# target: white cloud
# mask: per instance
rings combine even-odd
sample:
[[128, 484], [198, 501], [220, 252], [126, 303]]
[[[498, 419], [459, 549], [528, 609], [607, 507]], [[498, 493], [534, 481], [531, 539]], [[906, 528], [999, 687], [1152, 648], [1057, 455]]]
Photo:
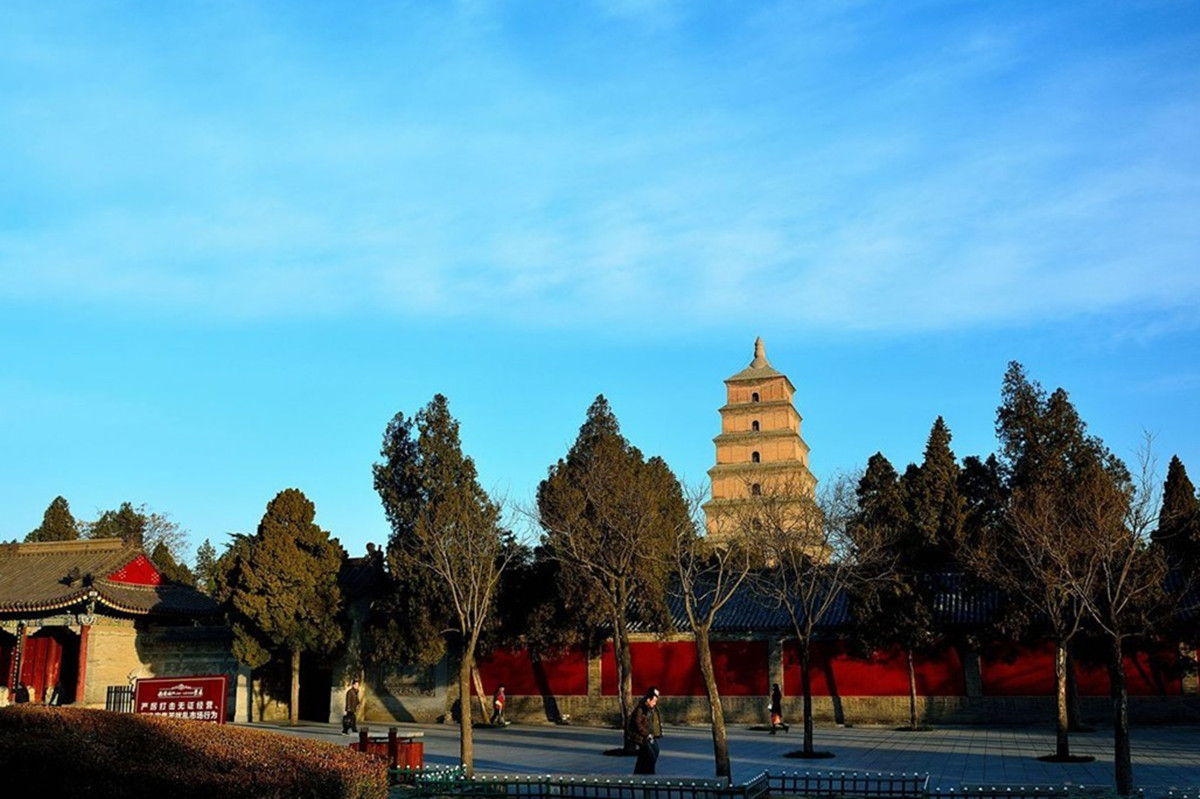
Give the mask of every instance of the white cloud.
[[[61, 74], [86, 62], [80, 51], [19, 48], [7, 60], [38, 67], [5, 116], [0, 142], [16, 180], [0, 193], [0, 207], [21, 209], [0, 233], [0, 298], [27, 304], [82, 304], [243, 318], [372, 313], [481, 318], [568, 327], [701, 327], [752, 313], [779, 327], [898, 330], [1017, 324], [1044, 317], [1200, 306], [1199, 160], [1187, 134], [1200, 118], [1200, 106], [1185, 90], [1194, 59], [1169, 78], [1138, 49], [1096, 60], [1065, 51], [1043, 65], [1025, 46], [1050, 39], [1061, 20], [959, 20], [945, 32], [919, 30], [910, 46], [892, 38], [891, 19], [875, 10], [831, 4], [800, 13], [786, 5], [759, 8], [720, 41], [721, 68], [710, 66], [705, 48], [689, 51], [677, 4], [608, 6], [611, 15], [672, 27], [661, 69], [640, 79], [622, 70], [621, 54], [587, 72], [553, 74], [522, 58], [495, 7], [463, 5], [450, 21], [423, 16], [416, 28], [448, 34], [423, 50], [410, 37], [385, 64], [374, 50], [339, 49], [295, 30], [255, 28], [219, 49], [229, 67], [183, 52], [178, 70], [160, 76], [145, 68], [173, 63], [132, 43], [128, 53], [76, 33], [105, 81]], [[188, 95], [197, 65], [210, 69], [228, 94]], [[1121, 108], [1135, 68], [1155, 91], [1134, 108]]]

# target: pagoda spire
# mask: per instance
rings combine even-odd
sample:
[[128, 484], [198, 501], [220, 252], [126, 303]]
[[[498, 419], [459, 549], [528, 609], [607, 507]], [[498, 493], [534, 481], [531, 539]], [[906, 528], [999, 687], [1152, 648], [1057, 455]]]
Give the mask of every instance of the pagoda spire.
[[751, 366], [755, 368], [761, 368], [765, 366], [770, 366], [765, 354], [765, 346], [762, 337], [758, 336], [755, 341], [754, 350], [754, 357]]

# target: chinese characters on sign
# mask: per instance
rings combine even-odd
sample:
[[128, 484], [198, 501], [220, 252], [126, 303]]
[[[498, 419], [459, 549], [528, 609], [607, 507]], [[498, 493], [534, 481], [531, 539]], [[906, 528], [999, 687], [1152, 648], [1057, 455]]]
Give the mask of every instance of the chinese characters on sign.
[[133, 712], [140, 714], [224, 724], [226, 720], [227, 675], [136, 679]]

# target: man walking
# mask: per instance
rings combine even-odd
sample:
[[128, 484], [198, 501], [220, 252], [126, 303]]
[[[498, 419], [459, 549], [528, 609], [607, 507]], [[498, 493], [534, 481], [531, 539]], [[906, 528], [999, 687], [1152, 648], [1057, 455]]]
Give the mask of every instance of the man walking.
[[637, 757], [633, 774], [654, 774], [659, 753], [659, 746], [652, 731], [653, 717], [658, 701], [658, 690], [651, 688], [642, 698], [630, 716], [626, 736], [631, 745], [636, 747]]
[[351, 684], [345, 695], [345, 712], [342, 721], [342, 734], [347, 735], [358, 732], [356, 714], [360, 704], [359, 681], [355, 678]]

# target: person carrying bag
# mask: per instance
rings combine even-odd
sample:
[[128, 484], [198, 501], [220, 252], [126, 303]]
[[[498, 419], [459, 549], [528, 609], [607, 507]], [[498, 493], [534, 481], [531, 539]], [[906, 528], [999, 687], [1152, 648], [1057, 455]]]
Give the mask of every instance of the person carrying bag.
[[355, 678], [346, 693], [344, 702], [345, 710], [342, 720], [342, 735], [348, 735], [358, 732], [357, 723], [357, 712], [360, 704], [359, 681]]

